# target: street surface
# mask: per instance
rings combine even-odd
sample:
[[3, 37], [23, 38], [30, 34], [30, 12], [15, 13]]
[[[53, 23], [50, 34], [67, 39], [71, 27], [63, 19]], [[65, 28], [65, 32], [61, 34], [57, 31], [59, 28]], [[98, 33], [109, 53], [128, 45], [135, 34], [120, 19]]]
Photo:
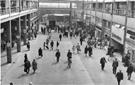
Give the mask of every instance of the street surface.
[[[27, 50], [26, 46], [23, 46], [20, 53], [17, 53], [13, 54], [13, 62], [15, 63], [10, 64], [6, 64], [1, 66], [2, 84], [3, 85], [9, 85], [10, 82], [13, 82], [13, 85], [28, 85], [29, 82], [33, 82], [33, 85], [117, 85], [117, 81], [114, 74], [112, 72], [112, 60], [108, 61], [108, 56], [106, 56], [106, 51], [107, 50], [97, 48], [93, 48], [93, 53], [92, 57], [85, 57], [84, 54], [84, 48], [86, 44], [86, 42], [83, 42], [83, 44], [81, 47], [81, 53], [79, 54], [73, 54], [72, 59], [72, 65], [70, 69], [68, 68], [67, 67], [67, 54], [68, 50], [71, 50], [72, 52], [72, 47], [73, 45], [77, 45], [78, 42], [79, 44], [79, 36], [77, 39], [73, 38], [72, 39], [68, 38], [63, 38], [61, 42], [60, 41], [59, 49], [61, 53], [60, 62], [58, 63], [56, 63], [56, 59], [55, 55], [56, 51], [56, 41], [59, 41], [58, 34], [59, 33], [53, 33], [51, 34], [52, 38], [50, 39], [54, 40], [54, 50], [43, 50], [43, 56], [42, 58], [38, 56], [38, 50], [40, 47], [43, 48], [43, 42], [45, 42], [48, 35], [44, 35], [40, 33], [39, 34], [36, 39], [30, 41], [30, 51], [27, 51]], [[121, 61], [121, 57], [119, 54], [115, 54], [115, 55], [119, 60], [119, 64], [120, 62], [117, 72], [120, 68], [124, 74], [124, 78], [121, 83], [121, 85], [135, 85], [135, 74], [134, 72], [130, 80], [126, 80], [128, 79], [127, 77], [126, 70], [127, 68], [122, 65]], [[33, 72], [32, 67], [29, 74], [24, 73], [24, 65], [23, 67], [24, 61], [24, 56], [25, 52], [28, 56], [28, 60], [29, 59], [31, 63], [33, 59], [37, 59], [36, 60], [38, 64], [38, 68], [35, 74]], [[102, 71], [100, 68], [100, 58], [104, 56], [105, 57], [106, 57], [107, 63], [105, 67], [105, 70]], [[2, 61], [3, 63], [5, 58], [1, 58], [3, 59]]]

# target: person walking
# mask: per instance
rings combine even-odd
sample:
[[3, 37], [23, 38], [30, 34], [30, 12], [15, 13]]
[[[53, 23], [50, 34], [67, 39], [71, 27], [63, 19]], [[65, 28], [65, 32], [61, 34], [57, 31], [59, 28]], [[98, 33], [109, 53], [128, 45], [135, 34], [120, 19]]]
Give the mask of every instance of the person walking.
[[89, 53], [89, 57], [91, 57], [92, 53], [92, 47], [90, 45], [87, 49]]
[[43, 57], [41, 56], [43, 56], [41, 46], [38, 51], [39, 56]]
[[59, 59], [61, 55], [59, 51], [58, 49], [55, 55], [55, 56], [57, 59], [57, 64], [59, 61]]
[[46, 42], [45, 41], [43, 45], [44, 49], [45, 51], [46, 46]]
[[120, 85], [121, 80], [123, 80], [123, 74], [121, 70], [118, 72], [117, 72], [116, 76], [118, 84], [119, 85]]
[[60, 34], [59, 36], [60, 42], [62, 38], [62, 34]]
[[118, 61], [116, 57], [112, 64], [113, 70], [113, 74], [116, 74], [116, 72], [118, 65]]
[[87, 53], [88, 49], [87, 44], [84, 50], [84, 53], [87, 58]]
[[106, 63], [108, 62], [106, 61], [105, 57], [103, 57], [100, 59], [101, 69], [104, 70], [105, 64]]
[[128, 79], [129, 81], [134, 70], [132, 65], [130, 63], [128, 67], [127, 68], [127, 72], [126, 70], [127, 73]]
[[27, 54], [25, 54], [24, 57], [24, 62], [28, 60]]
[[31, 65], [29, 60], [26, 60], [24, 63], [24, 72], [26, 72], [28, 74], [30, 70]]
[[52, 51], [53, 49], [54, 44], [53, 39], [50, 44]]
[[76, 48], [74, 44], [72, 48], [73, 53], [75, 53], [75, 50]]
[[34, 72], [34, 74], [37, 69], [37, 63], [35, 59], [33, 59], [32, 66]]
[[57, 40], [56, 46], [56, 50], [58, 50], [59, 42]]
[[83, 39], [84, 38], [80, 37], [80, 45], [82, 45]]
[[70, 39], [72, 39], [72, 37], [73, 33], [71, 31], [70, 33]]
[[77, 48], [77, 52], [78, 54], [80, 50], [81, 51], [79, 43], [78, 43], [76, 47]]
[[72, 57], [72, 54], [69, 49], [67, 54], [68, 62], [67, 60], [68, 64], [68, 68], [72, 68], [71, 67], [72, 59], [71, 61]]
[[30, 42], [28, 42], [27, 45], [27, 49], [30, 50]]

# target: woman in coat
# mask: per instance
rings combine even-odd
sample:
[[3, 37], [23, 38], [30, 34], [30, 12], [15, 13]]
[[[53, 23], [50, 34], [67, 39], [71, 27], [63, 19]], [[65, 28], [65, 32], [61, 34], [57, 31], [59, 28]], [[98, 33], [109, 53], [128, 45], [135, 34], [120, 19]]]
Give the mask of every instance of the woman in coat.
[[87, 53], [88, 49], [87, 44], [84, 50], [84, 53], [87, 58]]
[[73, 49], [73, 53], [75, 53], [75, 48], [76, 48], [73, 44], [72, 51]]
[[34, 74], [37, 68], [37, 61], [36, 63], [35, 59], [33, 59], [32, 66], [34, 72]]

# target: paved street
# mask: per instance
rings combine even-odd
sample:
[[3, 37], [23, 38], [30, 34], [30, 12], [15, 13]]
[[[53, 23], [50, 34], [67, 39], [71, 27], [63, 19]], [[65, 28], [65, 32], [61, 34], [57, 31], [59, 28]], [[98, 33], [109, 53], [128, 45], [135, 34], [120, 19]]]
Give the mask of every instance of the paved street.
[[[37, 39], [30, 41], [31, 46], [30, 51], [25, 51], [27, 50], [26, 46], [23, 46], [22, 48], [22, 52], [18, 53], [15, 53], [13, 56], [13, 61], [14, 63], [2, 66], [2, 85], [9, 85], [10, 82], [13, 82], [14, 85], [28, 85], [29, 81], [33, 82], [33, 85], [117, 85], [117, 82], [115, 77], [112, 72], [112, 61], [107, 61], [107, 63], [105, 67], [105, 69], [103, 72], [100, 68], [100, 63], [99, 61], [101, 57], [105, 56], [107, 60], [108, 57], [104, 54], [106, 54], [106, 50], [95, 48], [93, 49], [93, 53], [92, 57], [85, 57], [84, 54], [84, 48], [86, 44], [86, 42], [83, 43], [83, 46], [81, 46], [82, 49], [80, 54], [73, 54], [72, 62], [72, 66], [69, 70], [67, 67], [67, 56], [66, 56], [69, 49], [71, 50], [72, 46], [77, 44], [79, 42], [79, 38], [75, 39], [65, 38], [64, 37], [60, 43], [59, 49], [61, 53], [60, 62], [58, 63], [56, 63], [55, 52], [57, 51], [53, 50], [54, 51], [48, 50], [43, 50], [43, 56], [41, 59], [38, 55], [38, 51], [39, 47], [42, 47], [43, 49], [43, 41], [44, 43], [48, 35], [45, 35], [39, 34], [37, 38]], [[38, 68], [35, 74], [33, 72], [32, 67], [29, 74], [24, 73], [24, 65], [23, 67], [24, 61], [24, 55], [26, 52], [31, 63], [33, 59], [37, 59], [36, 60], [38, 64]], [[123, 67], [123, 66], [120, 59], [121, 56], [117, 54], [115, 54], [116, 56], [120, 60], [119, 62], [120, 64], [118, 70], [121, 69], [124, 74], [124, 79], [121, 83], [121, 85], [135, 85], [135, 73], [133, 73], [131, 80], [127, 80], [126, 69], [126, 67]], [[55, 44], [59, 40], [58, 35], [58, 33], [52, 33], [52, 40], [54, 40]], [[56, 49], [56, 46], [54, 46], [54, 49]]]

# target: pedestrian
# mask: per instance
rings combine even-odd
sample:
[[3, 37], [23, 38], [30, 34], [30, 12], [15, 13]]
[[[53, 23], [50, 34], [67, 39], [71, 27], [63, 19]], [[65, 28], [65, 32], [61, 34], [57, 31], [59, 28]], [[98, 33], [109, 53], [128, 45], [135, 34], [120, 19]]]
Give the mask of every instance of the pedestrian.
[[109, 46], [107, 50], [107, 51], [106, 55], [110, 55], [111, 47]]
[[42, 57], [43, 56], [41, 46], [38, 51], [38, 55]]
[[56, 47], [56, 51], [58, 49], [59, 43], [57, 40]]
[[70, 33], [70, 39], [72, 39], [72, 37], [73, 33], [71, 31]]
[[62, 34], [60, 34], [59, 36], [60, 42], [62, 38]]
[[90, 45], [87, 49], [89, 53], [89, 57], [91, 57], [92, 53], [92, 47]]
[[112, 46], [110, 52], [110, 57], [113, 57], [114, 50], [114, 46]]
[[119, 85], [120, 85], [121, 80], [123, 80], [123, 72], [122, 74], [121, 70], [118, 72], [117, 72], [116, 76], [118, 84]]
[[55, 56], [57, 59], [57, 64], [59, 61], [59, 59], [61, 55], [59, 51], [58, 49], [55, 55]]
[[24, 62], [28, 60], [27, 54], [25, 54], [24, 57]]
[[130, 63], [128, 67], [127, 68], [127, 72], [126, 70], [127, 73], [128, 79], [129, 81], [134, 70], [132, 65]]
[[29, 60], [26, 60], [24, 63], [24, 72], [26, 72], [28, 74], [30, 70], [31, 65]]
[[37, 68], [37, 61], [36, 63], [35, 59], [33, 59], [32, 66], [34, 72], [34, 74]]
[[48, 45], [49, 43], [49, 39], [46, 39], [46, 48], [49, 49]]
[[118, 62], [116, 57], [112, 64], [113, 70], [113, 74], [116, 74], [117, 66], [118, 68]]
[[80, 45], [82, 45], [83, 39], [84, 38], [80, 37]]
[[30, 50], [30, 42], [28, 41], [27, 45], [27, 49]]
[[53, 39], [50, 44], [52, 51], [53, 49], [54, 44]]
[[75, 52], [75, 50], [76, 48], [74, 44], [72, 48], [73, 52], [74, 54]]
[[46, 46], [46, 42], [45, 41], [43, 45], [44, 49], [45, 51]]
[[68, 64], [68, 67], [71, 68], [71, 67], [72, 59], [71, 61], [72, 57], [72, 52], [71, 54], [70, 50], [68, 50], [67, 56], [68, 62], [67, 60]]
[[106, 63], [108, 62], [106, 61], [105, 57], [103, 57], [100, 59], [101, 69], [104, 70], [105, 64]]
[[77, 48], [77, 52], [78, 54], [80, 50], [81, 51], [79, 43], [78, 43], [76, 47]]
[[87, 53], [88, 49], [87, 44], [84, 50], [84, 53], [87, 58]]

